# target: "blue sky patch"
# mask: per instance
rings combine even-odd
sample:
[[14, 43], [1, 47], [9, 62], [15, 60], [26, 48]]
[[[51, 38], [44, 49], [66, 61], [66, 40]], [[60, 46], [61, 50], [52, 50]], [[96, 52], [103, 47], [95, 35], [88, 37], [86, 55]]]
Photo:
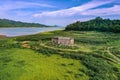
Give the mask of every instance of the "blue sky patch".
[[120, 0], [0, 0], [0, 18], [3, 18], [15, 20], [19, 21], [40, 23], [50, 25], [54, 25], [65, 26], [76, 21], [81, 20], [79, 21], [84, 21], [92, 19], [98, 16], [100, 16], [104, 18], [116, 19], [120, 19]]

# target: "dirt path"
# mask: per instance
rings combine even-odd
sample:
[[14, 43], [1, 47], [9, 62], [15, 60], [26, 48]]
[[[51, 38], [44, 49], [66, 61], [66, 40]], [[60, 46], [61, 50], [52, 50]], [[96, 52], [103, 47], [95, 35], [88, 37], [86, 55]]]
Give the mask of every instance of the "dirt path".
[[48, 46], [44, 44], [42, 44], [40, 45], [48, 48], [53, 49], [54, 49], [62, 51], [73, 51], [77, 52], [78, 50], [65, 49], [56, 48], [54, 47]]
[[[77, 52], [75, 53], [80, 52], [85, 52], [80, 50], [81, 49], [74, 49], [76, 50], [72, 49], [65, 49], [57, 48], [45, 45], [46, 44], [41, 43], [40, 45], [45, 47], [48, 48], [58, 50], [64, 52], [64, 51], [71, 52]], [[90, 52], [86, 52], [84, 53], [88, 53]]]
[[110, 52], [110, 48], [111, 48], [113, 47], [108, 47], [107, 50], [108, 54], [112, 56], [116, 61], [119, 65], [120, 63], [120, 59]]

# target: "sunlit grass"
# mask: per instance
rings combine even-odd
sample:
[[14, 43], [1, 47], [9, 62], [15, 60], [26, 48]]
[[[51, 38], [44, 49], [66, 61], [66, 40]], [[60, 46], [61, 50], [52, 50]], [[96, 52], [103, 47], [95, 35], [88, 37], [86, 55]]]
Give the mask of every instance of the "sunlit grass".
[[[59, 30], [57, 31], [45, 32], [43, 33], [26, 36], [24, 36], [12, 38], [0, 40], [0, 80], [87, 80], [90, 78], [92, 79], [96, 77], [99, 77], [99, 79], [102, 79], [101, 75], [106, 78], [104, 78], [104, 79], [108, 78], [107, 76], [100, 73], [99, 74], [99, 75], [93, 76], [94, 73], [94, 75], [97, 73], [93, 70], [97, 68], [97, 64], [100, 65], [99, 68], [100, 70], [105, 68], [106, 66], [111, 68], [107, 71], [111, 70], [111, 73], [107, 72], [104, 73], [112, 77], [117, 80], [120, 73], [120, 66], [116, 61], [113, 56], [109, 55], [107, 51], [108, 46], [109, 47], [113, 47], [114, 48], [110, 48], [110, 53], [111, 53], [117, 57], [120, 58], [120, 54], [118, 54], [120, 51], [120, 44], [119, 46], [120, 40], [120, 34], [100, 32], [92, 31], [65, 31]], [[63, 46], [51, 45], [51, 39], [56, 36], [60, 36], [71, 37], [75, 39], [75, 45], [71, 47]], [[24, 46], [23, 48], [21, 42], [25, 42], [28, 41], [27, 45], [30, 45], [29, 49], [26, 49]], [[113, 68], [115, 68], [115, 70], [119, 70], [118, 72], [114, 72]], [[89, 59], [87, 58], [90, 58], [90, 60], [94, 60], [89, 63]], [[98, 59], [101, 60], [99, 63], [97, 63]], [[94, 64], [93, 68], [89, 67], [89, 66], [93, 65]], [[106, 64], [108, 64], [106, 65], [101, 65], [103, 64], [101, 63]], [[111, 65], [107, 66], [109, 63]], [[113, 79], [111, 78], [109, 76], [109, 79]], [[62, 54], [66, 54], [65, 56]], [[85, 62], [84, 64], [84, 60], [86, 60]], [[104, 72], [103, 70], [100, 72]], [[91, 75], [91, 73], [92, 74], [92, 78]], [[65, 58], [62, 57], [67, 57]]]
[[[62, 56], [58, 55], [54, 55], [48, 56], [41, 54], [39, 54], [31, 50], [25, 49], [9, 49], [11, 50], [6, 50], [2, 52], [0, 52], [0, 59], [4, 59], [2, 60], [0, 60], [1, 65], [0, 66], [1, 70], [0, 71], [0, 79], [3, 80], [88, 80], [88, 76], [87, 76], [83, 73], [79, 71], [81, 69], [85, 67], [81, 64], [80, 60], [76, 60], [72, 59], [62, 58]], [[81, 75], [76, 77], [77, 74], [79, 74]]]

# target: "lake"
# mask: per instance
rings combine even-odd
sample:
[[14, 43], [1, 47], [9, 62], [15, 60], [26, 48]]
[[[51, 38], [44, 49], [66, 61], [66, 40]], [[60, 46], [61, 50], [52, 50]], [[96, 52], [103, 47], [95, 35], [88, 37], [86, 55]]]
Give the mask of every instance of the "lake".
[[18, 27], [20, 28], [0, 28], [0, 33], [1, 35], [5, 35], [9, 37], [19, 36], [24, 35], [36, 34], [41, 32], [52, 31], [62, 29], [61, 27], [44, 27], [40, 28], [36, 27], [28, 28], [24, 28]]

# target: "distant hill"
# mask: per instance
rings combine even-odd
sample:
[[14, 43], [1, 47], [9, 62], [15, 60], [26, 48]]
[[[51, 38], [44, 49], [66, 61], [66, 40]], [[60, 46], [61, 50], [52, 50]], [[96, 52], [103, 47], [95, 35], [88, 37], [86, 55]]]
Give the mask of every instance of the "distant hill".
[[104, 19], [100, 18], [102, 17], [97, 17], [97, 18], [84, 22], [82, 22], [78, 21], [74, 23], [67, 26], [66, 29], [67, 30], [71, 30], [84, 31], [96, 31], [109, 32], [113, 32], [120, 33], [120, 20], [116, 20]]
[[0, 27], [52, 27], [50, 26], [49, 26], [37, 23], [30, 23], [24, 22], [16, 21], [5, 19], [0, 19]]

